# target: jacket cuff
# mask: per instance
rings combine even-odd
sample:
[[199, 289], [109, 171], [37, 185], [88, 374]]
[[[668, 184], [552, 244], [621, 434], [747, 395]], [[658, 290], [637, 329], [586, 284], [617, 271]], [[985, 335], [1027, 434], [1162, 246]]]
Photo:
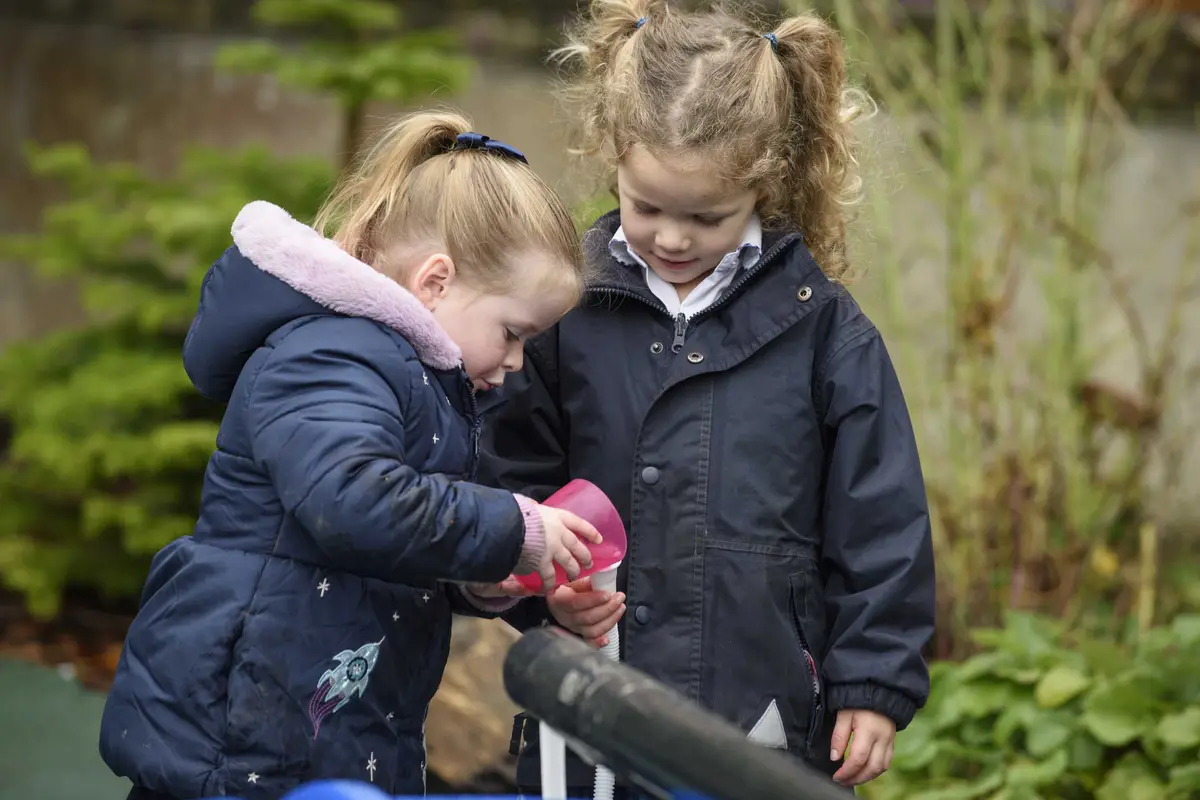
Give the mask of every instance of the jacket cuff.
[[854, 684], [836, 684], [828, 686], [827, 701], [828, 709], [835, 712], [845, 709], [858, 709], [870, 711], [884, 715], [895, 723], [899, 732], [909, 725], [917, 709], [917, 703], [907, 695], [874, 683], [865, 682]]
[[473, 608], [491, 615], [498, 615], [511, 609], [519, 602], [520, 598], [514, 597], [484, 597], [476, 594], [465, 586], [459, 585], [455, 587], [465, 601]]
[[524, 575], [536, 572], [544, 557], [546, 550], [546, 545], [543, 520], [536, 501], [522, 495], [513, 494], [523, 516], [525, 533], [524, 544], [514, 574]]

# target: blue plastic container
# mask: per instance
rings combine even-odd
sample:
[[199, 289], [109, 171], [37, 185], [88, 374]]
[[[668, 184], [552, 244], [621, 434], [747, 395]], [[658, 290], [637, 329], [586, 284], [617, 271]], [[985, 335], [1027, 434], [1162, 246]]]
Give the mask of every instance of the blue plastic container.
[[[366, 783], [351, 781], [319, 781], [300, 787], [285, 795], [284, 800], [428, 800], [420, 796], [401, 796], [393, 797]], [[520, 796], [512, 795], [476, 796], [459, 795], [461, 796], [437, 796], [439, 800], [523, 800]]]
[[[367, 783], [352, 781], [331, 781], [312, 782], [293, 790], [284, 796], [283, 800], [430, 800], [422, 796], [392, 796]], [[437, 795], [436, 800], [541, 800], [535, 796], [505, 795], [482, 796], [478, 795], [459, 795], [455, 796]], [[209, 800], [237, 800], [237, 798], [212, 798]], [[580, 800], [591, 800], [584, 798]]]
[[[317, 781], [298, 788], [285, 795], [283, 800], [430, 800], [420, 796], [392, 796], [367, 783], [352, 781]], [[435, 797], [439, 800], [541, 800], [535, 796], [503, 795], [482, 796], [478, 795], [465, 795], [451, 796], [441, 795]], [[699, 795], [689, 793], [676, 795], [677, 800], [707, 800]], [[237, 798], [212, 798], [209, 800], [237, 800]], [[590, 800], [590, 798], [581, 798], [578, 800]]]

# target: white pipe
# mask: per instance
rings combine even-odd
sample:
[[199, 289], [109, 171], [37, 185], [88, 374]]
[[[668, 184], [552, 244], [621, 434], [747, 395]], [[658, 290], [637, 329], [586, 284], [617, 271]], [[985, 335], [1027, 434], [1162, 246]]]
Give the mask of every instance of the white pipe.
[[[566, 742], [562, 735], [543, 721], [539, 721], [540, 763], [542, 794], [543, 800], [567, 800], [566, 787]], [[596, 766], [593, 795], [594, 800], [613, 800], [615, 785], [615, 775], [604, 766]], [[592, 574], [593, 590], [615, 592], [619, 562], [602, 572]], [[615, 626], [606, 635], [609, 643], [601, 650], [611, 661], [619, 661], [619, 626]]]
[[[597, 765], [595, 771], [593, 794], [593, 800], [613, 800], [615, 787], [615, 776], [613, 772], [603, 765]], [[593, 574], [592, 583], [594, 590], [616, 592], [617, 575], [620, 562], [602, 572]], [[606, 635], [608, 640], [602, 651], [606, 657], [613, 661], [620, 661], [619, 625], [615, 625]]]
[[562, 735], [543, 721], [539, 721], [540, 761], [542, 796], [544, 800], [567, 800], [565, 742]]

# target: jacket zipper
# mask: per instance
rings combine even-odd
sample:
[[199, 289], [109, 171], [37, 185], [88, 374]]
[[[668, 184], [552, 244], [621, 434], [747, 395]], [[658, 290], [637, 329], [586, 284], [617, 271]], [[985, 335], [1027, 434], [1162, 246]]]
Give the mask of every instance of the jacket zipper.
[[474, 384], [469, 377], [464, 377], [467, 386], [471, 419], [471, 461], [469, 473], [469, 480], [473, 481], [476, 479], [479, 462], [482, 422], [478, 409], [477, 394]]
[[809, 671], [811, 683], [810, 714], [806, 733], [805, 748], [806, 758], [813, 759], [813, 746], [816, 736], [819, 732], [824, 713], [819, 674], [815, 660], [812, 654], [798, 620], [794, 602], [791, 607], [793, 628], [796, 635]]
[[813, 748], [816, 737], [819, 732], [824, 713], [819, 675], [816, 663], [802, 636], [801, 637], [802, 648], [811, 676], [811, 709], [805, 744], [807, 754], [810, 759], [812, 758]]
[[679, 313], [675, 318], [674, 338], [672, 345], [672, 352], [678, 353], [683, 349], [688, 325], [688, 318], [684, 313]]

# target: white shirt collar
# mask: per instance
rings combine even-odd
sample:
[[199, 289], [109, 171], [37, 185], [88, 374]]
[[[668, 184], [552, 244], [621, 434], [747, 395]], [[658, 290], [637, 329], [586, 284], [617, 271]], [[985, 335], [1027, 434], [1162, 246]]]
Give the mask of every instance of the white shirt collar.
[[746, 227], [741, 244], [734, 250], [724, 256], [713, 271], [681, 302], [674, 287], [651, 270], [646, 262], [630, 247], [622, 227], [618, 227], [609, 244], [610, 254], [619, 261], [630, 266], [641, 266], [646, 284], [672, 315], [684, 314], [689, 317], [716, 302], [740, 270], [752, 267], [762, 255], [762, 226], [758, 215], [752, 215]]

